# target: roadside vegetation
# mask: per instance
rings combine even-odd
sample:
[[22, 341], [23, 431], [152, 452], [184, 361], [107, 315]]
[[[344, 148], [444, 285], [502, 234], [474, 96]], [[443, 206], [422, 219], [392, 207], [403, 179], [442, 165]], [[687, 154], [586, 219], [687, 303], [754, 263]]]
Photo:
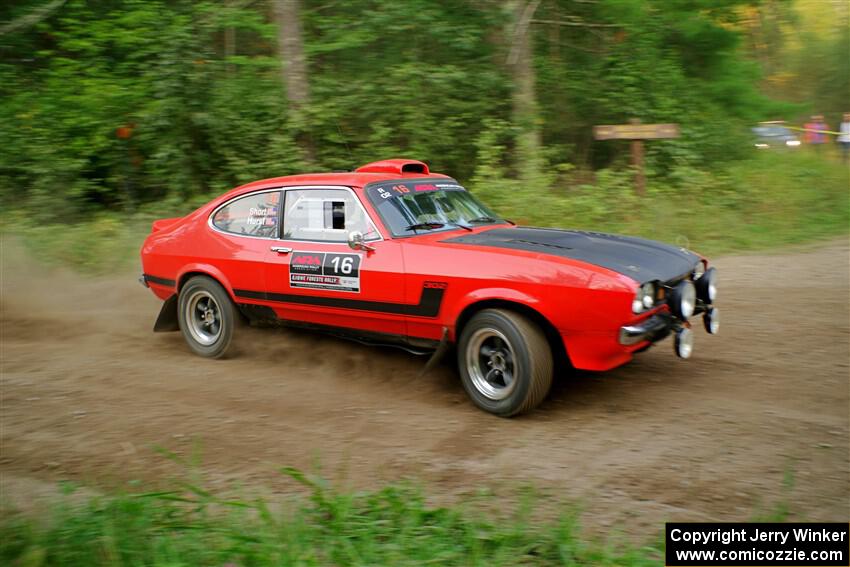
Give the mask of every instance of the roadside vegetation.
[[372, 492], [348, 493], [335, 491], [322, 481], [290, 468], [281, 472], [307, 487], [309, 494], [274, 506], [260, 499], [221, 498], [199, 486], [184, 483], [175, 491], [123, 494], [80, 499], [69, 493], [43, 517], [36, 518], [18, 513], [4, 513], [0, 523], [0, 563], [24, 567], [59, 566], [141, 565], [163, 567], [246, 567], [272, 565], [604, 565], [659, 565], [664, 558], [657, 545], [642, 547], [615, 541], [594, 541], [581, 536], [575, 513], [569, 510], [548, 521], [532, 521], [534, 496], [527, 496], [503, 508], [486, 495], [449, 506], [430, 505], [421, 491], [410, 485], [392, 485]]
[[[630, 170], [607, 170], [598, 171], [594, 182], [583, 182], [569, 169], [526, 182], [502, 176], [497, 167], [489, 168], [486, 155], [482, 156], [482, 171], [465, 184], [507, 218], [522, 224], [622, 233], [656, 239], [693, 248], [701, 253], [712, 254], [773, 247], [846, 235], [850, 226], [850, 170], [839, 162], [807, 151], [757, 152], [751, 159], [734, 162], [716, 170], [685, 167], [674, 170], [666, 179], [651, 179], [644, 198], [635, 194]], [[133, 212], [99, 211], [84, 220], [67, 224], [36, 221], [31, 213], [13, 209], [6, 215], [4, 233], [19, 236], [34, 255], [45, 262], [69, 266], [92, 275], [130, 269], [137, 264], [140, 246], [155, 218], [183, 216], [207, 200], [206, 196], [183, 202], [167, 201], [148, 204]]]
[[[846, 231], [848, 178], [835, 156], [816, 157], [802, 151], [755, 154], [749, 129], [761, 120], [784, 119], [800, 125], [810, 113], [822, 113], [833, 130], [846, 106], [849, 82], [847, 6], [813, 0], [701, 0], [499, 1], [462, 3], [446, 0], [357, 0], [331, 4], [318, 0], [270, 0], [247, 2], [106, 0], [101, 2], [25, 0], [0, 6], [0, 198], [4, 233], [21, 234], [42, 259], [73, 265], [87, 271], [110, 271], [136, 261], [137, 249], [153, 217], [181, 215], [227, 189], [252, 180], [300, 172], [346, 170], [374, 160], [397, 156], [421, 159], [479, 193], [503, 215], [524, 223], [615, 231], [686, 243], [708, 253], [801, 241]], [[647, 197], [634, 197], [628, 141], [594, 141], [593, 126], [631, 121], [680, 124], [680, 138], [646, 142]]]
[[[398, 483], [363, 492], [341, 491], [320, 477], [288, 466], [280, 469], [283, 480], [296, 483], [283, 499], [274, 503], [257, 496], [223, 496], [203, 485], [201, 474], [186, 475], [192, 481], [171, 481], [172, 489], [146, 492], [138, 482], [127, 483], [128, 491], [96, 496], [72, 483], [61, 484], [62, 494], [38, 506], [39, 513], [17, 511], [0, 503], [0, 564], [26, 567], [141, 565], [155, 567], [261, 567], [267, 565], [482, 565], [555, 565], [657, 566], [664, 563], [663, 518], [659, 518], [658, 537], [639, 544], [625, 536], [629, 526], [615, 526], [604, 538], [588, 536], [581, 526], [579, 509], [564, 502], [554, 503], [529, 487], [519, 488], [506, 501], [483, 489], [446, 505], [434, 505], [423, 490], [412, 483]], [[751, 522], [785, 522], [790, 516], [787, 498], [794, 486], [794, 472], [786, 471], [781, 498], [754, 511]], [[177, 462], [187, 462], [164, 451]]]

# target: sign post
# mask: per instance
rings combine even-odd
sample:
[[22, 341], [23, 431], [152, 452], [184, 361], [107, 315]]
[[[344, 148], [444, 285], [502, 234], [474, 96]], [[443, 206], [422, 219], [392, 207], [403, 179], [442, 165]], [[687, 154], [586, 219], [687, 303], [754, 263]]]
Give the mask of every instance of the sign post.
[[629, 124], [617, 125], [602, 125], [594, 126], [594, 139], [599, 140], [626, 139], [631, 141], [631, 162], [636, 170], [635, 184], [637, 195], [645, 196], [645, 177], [643, 159], [644, 153], [643, 140], [650, 139], [666, 139], [679, 137], [679, 124], [642, 124], [639, 119], [631, 119]]

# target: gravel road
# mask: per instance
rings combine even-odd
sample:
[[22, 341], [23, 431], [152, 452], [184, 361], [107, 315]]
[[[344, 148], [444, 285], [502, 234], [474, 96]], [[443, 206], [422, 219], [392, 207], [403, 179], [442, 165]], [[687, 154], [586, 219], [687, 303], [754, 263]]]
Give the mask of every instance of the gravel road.
[[345, 487], [366, 488], [401, 478], [417, 479], [439, 501], [487, 488], [507, 497], [529, 483], [556, 500], [578, 501], [590, 529], [616, 528], [641, 537], [659, 532], [662, 520], [746, 520], [786, 502], [795, 519], [845, 521], [850, 515], [850, 377], [850, 285], [848, 241], [842, 240], [788, 250], [718, 258], [723, 329], [715, 338], [698, 331], [693, 359], [676, 360], [670, 338], [615, 372], [560, 376], [548, 401], [530, 415], [508, 420], [486, 415], [469, 403], [450, 364], [442, 365], [423, 378], [417, 377], [424, 360], [409, 354], [296, 331], [249, 329], [240, 342], [239, 356], [215, 362], [191, 355], [179, 335], [150, 333], [160, 303], [128, 273], [95, 279], [31, 266], [23, 252], [6, 242], [3, 255], [0, 444], [0, 484], [7, 499], [24, 505], [42, 487], [67, 478], [98, 487], [112, 487], [133, 478], [159, 482], [186, 472], [154, 449], [159, 446], [183, 456], [199, 455], [196, 467], [212, 486], [258, 486], [272, 494], [293, 491], [293, 484], [275, 471], [284, 464], [317, 471]]

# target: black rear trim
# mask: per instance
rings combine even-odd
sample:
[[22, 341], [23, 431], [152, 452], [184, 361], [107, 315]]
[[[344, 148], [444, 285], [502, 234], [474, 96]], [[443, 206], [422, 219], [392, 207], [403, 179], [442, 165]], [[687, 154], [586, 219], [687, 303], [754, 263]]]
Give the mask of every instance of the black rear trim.
[[143, 274], [144, 282], [150, 283], [154, 283], [160, 285], [171, 287], [175, 287], [176, 284], [175, 280], [167, 279], [154, 276], [147, 274]]
[[234, 296], [242, 298], [267, 301], [348, 309], [403, 315], [423, 317], [436, 317], [439, 313], [445, 290], [437, 287], [424, 287], [418, 304], [407, 304], [360, 300], [332, 297], [260, 292], [256, 291], [234, 289]]

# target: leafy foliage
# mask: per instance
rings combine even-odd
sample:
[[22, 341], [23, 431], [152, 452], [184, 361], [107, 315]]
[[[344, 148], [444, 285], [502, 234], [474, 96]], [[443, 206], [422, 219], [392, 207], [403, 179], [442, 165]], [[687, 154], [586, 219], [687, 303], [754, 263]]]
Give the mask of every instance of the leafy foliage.
[[48, 220], [66, 220], [75, 213], [90, 210], [92, 206], [132, 208], [139, 203], [174, 195], [182, 199], [214, 190], [219, 191], [249, 179], [294, 171], [298, 165], [298, 153], [287, 133], [286, 113], [282, 108], [276, 59], [266, 54], [225, 59], [216, 48], [216, 39], [227, 25], [250, 34], [255, 42], [267, 40], [274, 31], [257, 13], [232, 9], [221, 10], [213, 3], [150, 1], [94, 1], [70, 0], [52, 18], [37, 25], [13, 46], [4, 46], [0, 78], [0, 96], [5, 101], [0, 112], [0, 143], [4, 148], [0, 162], [3, 196], [28, 194], [34, 209]]
[[[517, 149], [518, 136], [529, 124], [518, 125], [512, 110], [513, 79], [508, 61], [517, 31], [512, 4], [488, 0], [466, 3], [443, 0], [354, 0], [342, 3], [301, 0], [310, 97], [307, 107], [295, 114], [287, 108], [272, 1], [230, 2], [175, 0], [67, 0], [46, 11], [46, 0], [28, 0], [0, 7], [0, 21], [21, 22], [37, 13], [38, 19], [0, 34], [0, 200], [27, 207], [38, 222], [79, 222], [102, 210], [135, 211], [149, 203], [184, 203], [254, 179], [310, 170], [339, 170], [384, 157], [402, 155], [420, 158], [464, 181], [504, 175], [509, 182], [525, 169], [520, 159], [534, 159], [538, 173], [507, 194], [492, 194], [494, 202], [522, 202], [522, 196], [571, 182], [578, 194], [589, 180], [563, 174], [569, 170], [612, 169], [621, 172], [600, 174], [602, 185], [624, 177], [627, 142], [593, 142], [591, 126], [639, 118], [645, 122], [679, 122], [683, 137], [647, 144], [649, 173], [663, 184], [675, 183], [682, 171], [706, 171], [747, 153], [747, 127], [762, 117], [773, 117], [793, 107], [769, 101], [758, 92], [759, 65], [745, 58], [746, 10], [763, 4], [754, 0], [600, 0], [596, 3], [553, 0], [538, 3], [528, 31], [533, 36], [537, 119], [533, 125], [544, 144], [538, 156], [523, 156]], [[818, 88], [839, 98], [848, 67], [830, 36], [815, 46], [836, 61], [828, 77], [812, 77]], [[586, 202], [587, 209], [601, 211], [606, 204]]]
[[313, 100], [309, 130], [317, 142], [319, 164], [332, 169], [345, 169], [383, 157], [401, 154], [426, 158], [435, 170], [450, 171], [461, 178], [471, 176], [475, 144], [484, 120], [491, 116], [508, 116], [510, 101], [510, 90], [505, 75], [494, 62], [496, 47], [489, 41], [488, 33], [500, 23], [499, 13], [486, 4], [479, 8], [474, 5], [450, 1], [410, 0], [404, 2], [356, 0], [335, 6], [333, 10], [317, 7], [305, 13], [309, 41], [308, 50], [311, 58]]

